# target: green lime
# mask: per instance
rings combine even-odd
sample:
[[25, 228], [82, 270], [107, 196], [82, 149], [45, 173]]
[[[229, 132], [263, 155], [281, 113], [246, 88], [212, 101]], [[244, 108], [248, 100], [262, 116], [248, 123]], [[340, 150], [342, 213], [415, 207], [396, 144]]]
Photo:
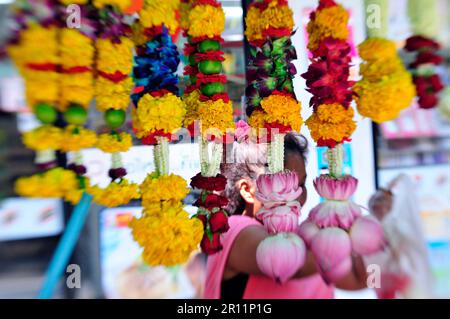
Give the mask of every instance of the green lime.
[[225, 89], [223, 84], [219, 82], [214, 82], [210, 83], [207, 83], [202, 85], [201, 87], [201, 91], [204, 95], [211, 96], [215, 94], [223, 93]]
[[104, 117], [105, 121], [110, 128], [114, 129], [118, 128], [124, 124], [126, 117], [126, 113], [124, 110], [120, 110], [110, 109], [105, 112]]
[[58, 114], [57, 113], [56, 109], [52, 106], [48, 104], [44, 103], [40, 103], [34, 107], [34, 112], [36, 116], [41, 122], [45, 124], [49, 124], [54, 123], [57, 119]]
[[206, 60], [199, 62], [199, 71], [204, 74], [217, 74], [221, 72], [222, 68], [222, 63], [219, 61], [213, 61]]
[[207, 51], [218, 50], [220, 49], [220, 44], [218, 41], [210, 40], [206, 40], [204, 41], [203, 41], [198, 44], [198, 48], [199, 52], [203, 52], [202, 53]]
[[82, 125], [86, 123], [87, 119], [87, 111], [81, 106], [76, 104], [72, 104], [64, 113], [64, 118], [67, 123], [77, 125]]
[[195, 60], [195, 52], [193, 55], [192, 53], [189, 57], [189, 63], [191, 66], [195, 66], [199, 63]]

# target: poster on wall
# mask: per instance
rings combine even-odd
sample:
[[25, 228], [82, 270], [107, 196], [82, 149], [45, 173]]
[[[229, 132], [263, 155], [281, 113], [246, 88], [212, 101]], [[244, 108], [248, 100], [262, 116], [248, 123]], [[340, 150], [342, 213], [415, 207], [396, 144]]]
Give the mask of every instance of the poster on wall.
[[106, 298], [135, 299], [185, 299], [200, 298], [203, 294], [203, 288], [206, 260], [205, 256], [198, 252], [193, 254], [186, 264], [174, 267], [166, 267], [162, 266], [152, 267], [145, 264], [141, 257], [142, 248], [134, 241], [128, 224], [134, 216], [139, 216], [142, 207], [123, 207], [107, 209], [100, 212], [100, 256], [103, 292]]

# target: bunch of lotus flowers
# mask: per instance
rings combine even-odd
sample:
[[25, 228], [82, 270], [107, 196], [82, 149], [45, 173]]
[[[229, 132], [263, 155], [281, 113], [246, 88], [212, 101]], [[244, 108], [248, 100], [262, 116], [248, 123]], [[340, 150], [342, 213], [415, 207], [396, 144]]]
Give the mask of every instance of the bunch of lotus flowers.
[[257, 180], [257, 186], [256, 197], [261, 201], [263, 206], [257, 213], [257, 218], [262, 221], [267, 232], [271, 235], [262, 241], [258, 247], [256, 254], [258, 266], [263, 273], [272, 278], [277, 282], [284, 283], [294, 275], [303, 266], [306, 256], [306, 247], [303, 241], [296, 233], [299, 223], [299, 219], [301, 211], [301, 206], [297, 199], [301, 194], [302, 190], [298, 184], [298, 177], [296, 173], [287, 171], [270, 174], [265, 174], [260, 176]]
[[349, 175], [338, 178], [327, 175], [322, 175], [314, 181], [315, 188], [324, 201], [312, 209], [307, 220], [302, 223], [298, 229], [297, 233], [305, 242], [307, 247], [312, 251], [323, 279], [329, 284], [337, 281], [349, 273], [352, 267], [352, 252], [364, 256], [370, 255], [380, 251], [386, 246], [382, 227], [377, 220], [369, 216], [363, 216], [360, 207], [350, 200], [356, 189], [358, 183], [357, 179]]

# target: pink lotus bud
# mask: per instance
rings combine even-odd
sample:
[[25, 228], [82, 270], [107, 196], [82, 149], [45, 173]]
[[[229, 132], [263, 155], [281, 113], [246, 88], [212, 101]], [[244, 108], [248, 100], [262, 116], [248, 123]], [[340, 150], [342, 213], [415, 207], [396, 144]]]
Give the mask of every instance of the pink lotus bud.
[[283, 203], [296, 200], [301, 194], [302, 190], [299, 186], [297, 173], [293, 172], [279, 172], [281, 173], [269, 174], [264, 174], [259, 176], [256, 183], [257, 187], [256, 196], [263, 204], [267, 208], [280, 205], [280, 203]]
[[334, 200], [348, 200], [354, 193], [357, 187], [358, 180], [352, 176], [348, 175], [341, 178], [337, 179], [328, 175], [322, 175], [314, 180], [314, 185], [318, 193], [323, 197], [327, 199]]
[[268, 209], [264, 207], [260, 209], [257, 213], [257, 218], [262, 221], [267, 231], [271, 234], [283, 232], [295, 232], [297, 228], [299, 223], [299, 219], [300, 205], [298, 202], [290, 202], [291, 206], [287, 205], [278, 206]]
[[361, 216], [361, 210], [359, 206], [354, 203], [350, 201], [342, 201], [326, 200], [313, 208], [310, 213], [309, 218], [320, 227], [337, 227], [342, 228], [346, 230], [350, 229], [355, 219]]
[[256, 257], [258, 266], [263, 273], [280, 283], [284, 283], [294, 275], [304, 264], [306, 256], [306, 249], [303, 240], [295, 234], [291, 233], [280, 233], [276, 235], [268, 237], [261, 242], [258, 247], [256, 253]]
[[306, 220], [299, 226], [297, 230], [297, 234], [303, 239], [307, 247], [310, 248], [311, 242], [314, 236], [318, 233], [320, 229], [319, 228], [315, 223], [310, 220]]
[[352, 245], [352, 249], [357, 253], [361, 255], [369, 255], [378, 252], [384, 248], [385, 242], [383, 229], [381, 225], [378, 221], [371, 217], [367, 216], [361, 216], [355, 220], [351, 228], [349, 233], [351, 240]]
[[349, 236], [344, 230], [334, 227], [321, 229], [312, 240], [311, 245], [311, 250], [315, 258], [323, 278], [328, 283], [335, 282], [345, 276], [351, 270], [352, 263], [350, 255], [351, 251], [351, 242]]

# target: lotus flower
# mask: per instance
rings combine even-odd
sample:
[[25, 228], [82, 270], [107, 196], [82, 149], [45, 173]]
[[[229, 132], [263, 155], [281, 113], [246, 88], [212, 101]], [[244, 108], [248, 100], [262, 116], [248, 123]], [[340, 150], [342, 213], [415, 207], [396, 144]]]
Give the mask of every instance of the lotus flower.
[[274, 174], [264, 174], [259, 176], [256, 183], [257, 187], [256, 196], [263, 204], [267, 208], [278, 206], [282, 203], [294, 201], [302, 194], [302, 190], [299, 186], [297, 173], [293, 172], [281, 172]]
[[349, 235], [350, 235], [352, 245], [352, 249], [357, 253], [361, 255], [369, 255], [377, 252], [383, 249], [385, 242], [383, 230], [381, 225], [378, 221], [371, 217], [360, 216], [362, 217], [357, 218], [351, 227]]
[[242, 120], [240, 120], [236, 123], [236, 127], [235, 136], [237, 141], [239, 142], [243, 142], [248, 140], [250, 136], [251, 131], [251, 127], [248, 124], [248, 123]]
[[323, 197], [330, 200], [339, 200], [337, 201], [347, 200], [353, 195], [357, 187], [358, 181], [357, 179], [349, 175], [347, 175], [341, 178], [337, 179], [328, 175], [322, 175], [314, 181], [314, 185], [318, 193]]
[[352, 261], [350, 256], [351, 250], [351, 242], [347, 233], [342, 229], [334, 227], [322, 229], [313, 237], [311, 244], [311, 250], [315, 258], [323, 278], [325, 282], [330, 283], [335, 282], [345, 276], [350, 270], [352, 266]]
[[346, 230], [350, 229], [355, 219], [361, 216], [361, 210], [359, 206], [354, 203], [350, 201], [331, 201], [327, 200], [319, 204], [312, 209], [310, 213], [309, 217], [314, 223], [320, 227], [338, 227], [342, 228]]
[[295, 232], [298, 227], [299, 221], [300, 210], [301, 206], [296, 200], [285, 205], [278, 206], [268, 209], [264, 207], [257, 212], [257, 218], [262, 221], [268, 233], [273, 234], [283, 232]]
[[306, 256], [306, 249], [303, 240], [293, 233], [280, 233], [276, 235], [268, 237], [261, 242], [258, 247], [256, 253], [257, 264], [260, 270], [266, 275], [274, 279], [279, 283], [284, 283], [294, 275], [304, 264]]
[[306, 220], [299, 226], [297, 230], [297, 234], [303, 239], [307, 247], [310, 248], [312, 240], [319, 231], [320, 230], [318, 226], [313, 222], [310, 220]]

